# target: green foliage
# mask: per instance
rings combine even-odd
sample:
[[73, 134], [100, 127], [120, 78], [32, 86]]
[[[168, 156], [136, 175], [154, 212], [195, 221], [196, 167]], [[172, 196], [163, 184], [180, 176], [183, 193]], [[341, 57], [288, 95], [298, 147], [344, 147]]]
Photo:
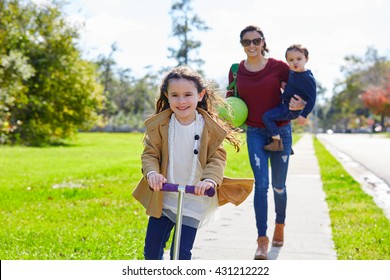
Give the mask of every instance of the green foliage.
[[96, 108], [100, 107], [102, 96], [102, 88], [96, 81], [96, 70], [94, 65], [82, 59], [79, 51], [76, 47], [76, 41], [78, 37], [77, 29], [66, 22], [61, 13], [61, 2], [55, 2], [49, 5], [37, 5], [30, 2], [23, 2], [11, 0], [2, 2], [0, 22], [0, 40], [2, 44], [0, 51], [0, 94], [1, 138], [1, 142], [18, 142], [30, 145], [39, 145], [56, 142], [73, 135], [80, 129], [90, 127], [97, 119]]
[[11, 50], [8, 55], [1, 55], [0, 58], [1, 65], [0, 66], [0, 144], [6, 142], [9, 135], [13, 133], [21, 124], [21, 120], [13, 121], [14, 118], [12, 109], [16, 109], [27, 105], [28, 101], [28, 97], [27, 95], [28, 89], [24, 82], [34, 75], [34, 70], [32, 66], [27, 63], [27, 58], [21, 53], [17, 51]]
[[351, 260], [370, 260], [389, 259], [390, 253], [390, 222], [386, 217], [383, 212], [374, 202], [371, 196], [365, 193], [360, 186], [345, 170], [341, 165], [324, 147], [317, 139], [314, 142], [316, 154], [320, 165], [323, 187], [326, 193], [326, 200], [329, 206], [333, 237], [337, 252], [338, 259]]

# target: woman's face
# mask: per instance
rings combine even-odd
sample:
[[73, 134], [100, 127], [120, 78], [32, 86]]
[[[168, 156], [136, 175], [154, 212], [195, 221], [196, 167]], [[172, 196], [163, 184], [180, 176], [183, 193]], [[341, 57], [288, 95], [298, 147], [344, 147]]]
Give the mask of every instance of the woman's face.
[[261, 52], [264, 45], [264, 41], [261, 37], [259, 33], [256, 31], [249, 31], [244, 34], [241, 40], [241, 43], [244, 49], [244, 50], [248, 57], [252, 57], [261, 56]]

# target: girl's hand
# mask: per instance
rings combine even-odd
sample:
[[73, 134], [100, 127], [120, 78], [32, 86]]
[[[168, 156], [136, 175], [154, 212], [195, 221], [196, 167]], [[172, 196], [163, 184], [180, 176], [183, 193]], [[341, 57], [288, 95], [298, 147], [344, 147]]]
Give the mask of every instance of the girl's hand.
[[214, 187], [214, 184], [208, 181], [199, 181], [197, 185], [195, 187], [195, 194], [199, 196], [205, 195], [204, 194], [206, 190], [211, 188]]
[[297, 122], [299, 125], [303, 125], [302, 126], [306, 124], [306, 118], [302, 117], [304, 116], [300, 116], [297, 118]]
[[153, 191], [158, 191], [162, 188], [162, 184], [167, 182], [167, 179], [162, 175], [156, 172], [153, 172], [148, 175], [147, 180], [150, 187]]
[[305, 107], [306, 103], [300, 96], [296, 95], [294, 95], [293, 98], [290, 99], [289, 108], [291, 110], [301, 110]]

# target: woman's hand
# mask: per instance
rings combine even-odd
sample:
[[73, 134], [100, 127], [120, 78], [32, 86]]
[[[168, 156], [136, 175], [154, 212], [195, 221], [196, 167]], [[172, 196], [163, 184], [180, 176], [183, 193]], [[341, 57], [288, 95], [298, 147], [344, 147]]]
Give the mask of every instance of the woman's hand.
[[167, 179], [162, 175], [154, 171], [148, 175], [147, 180], [150, 187], [153, 191], [159, 191], [162, 187], [163, 183], [167, 183]]
[[205, 194], [205, 191], [215, 186], [214, 185], [212, 182], [208, 181], [199, 181], [197, 185], [195, 187], [195, 194], [201, 196]]
[[298, 110], [302, 110], [305, 107], [306, 103], [300, 96], [296, 95], [294, 95], [293, 98], [290, 99], [289, 108], [289, 109], [294, 111]]

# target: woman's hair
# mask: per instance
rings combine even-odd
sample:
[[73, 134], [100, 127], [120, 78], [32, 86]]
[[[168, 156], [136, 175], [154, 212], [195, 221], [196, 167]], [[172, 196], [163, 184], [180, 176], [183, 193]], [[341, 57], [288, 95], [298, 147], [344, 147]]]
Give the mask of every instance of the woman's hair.
[[246, 27], [240, 32], [240, 40], [242, 40], [245, 33], [255, 31], [259, 33], [264, 43], [264, 45], [261, 51], [262, 55], [264, 56], [266, 52], [268, 53], [269, 51], [267, 47], [267, 46], [264, 34], [262, 30], [258, 27], [254, 25], [250, 25]]
[[204, 88], [205, 90], [205, 94], [201, 101], [198, 102], [197, 107], [202, 108], [228, 132], [226, 139], [235, 147], [236, 151], [239, 151], [240, 141], [236, 136], [236, 132], [232, 125], [219, 117], [217, 108], [220, 106], [226, 106], [225, 101], [210, 82], [206, 82], [198, 72], [187, 66], [179, 66], [170, 70], [164, 77], [160, 86], [159, 95], [156, 105], [155, 114], [159, 113], [169, 108], [168, 91], [170, 81], [177, 79], [185, 79], [192, 82], [196, 88], [199, 95]]
[[294, 50], [303, 53], [301, 54], [305, 54], [304, 55], [307, 60], [309, 55], [308, 49], [299, 44], [294, 44], [290, 46], [289, 46], [286, 51], [285, 56], [287, 60], [287, 53], [290, 51]]

